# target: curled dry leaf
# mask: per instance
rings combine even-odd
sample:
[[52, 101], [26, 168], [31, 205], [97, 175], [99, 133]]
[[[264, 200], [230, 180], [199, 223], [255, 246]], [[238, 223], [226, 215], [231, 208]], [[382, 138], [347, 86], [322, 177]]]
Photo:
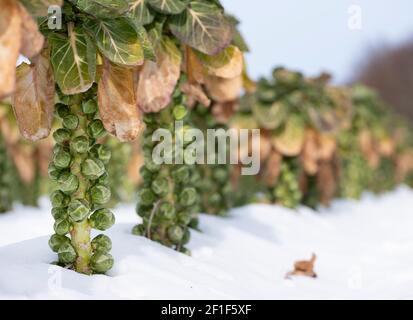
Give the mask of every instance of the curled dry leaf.
[[274, 147], [283, 155], [288, 156], [296, 156], [300, 154], [302, 150], [304, 144], [305, 134], [305, 129], [303, 120], [298, 116], [291, 116], [288, 120], [283, 131], [279, 134], [275, 134], [272, 138], [272, 142]]
[[360, 149], [363, 154], [367, 160], [369, 166], [374, 169], [378, 167], [380, 163], [380, 156], [378, 148], [373, 137], [373, 136], [370, 131], [366, 129], [366, 130], [361, 131], [358, 136], [358, 141]]
[[212, 108], [212, 114], [214, 117], [217, 123], [223, 124], [227, 124], [232, 116], [233, 116], [235, 112], [238, 108], [238, 104], [237, 101], [228, 101], [230, 102], [219, 103], [215, 103]]
[[316, 278], [317, 276], [315, 272], [314, 271], [314, 265], [316, 260], [316, 256], [313, 252], [311, 259], [307, 261], [307, 260], [298, 261], [294, 263], [294, 270], [286, 274], [286, 278], [288, 278], [295, 275], [306, 276]]
[[118, 66], [113, 64], [105, 58], [102, 76], [98, 85], [98, 97], [99, 113], [106, 130], [111, 134], [115, 136], [121, 141], [130, 141], [136, 139], [143, 130], [142, 113], [137, 107], [135, 92], [134, 70], [129, 68]]
[[50, 49], [45, 49], [33, 60], [31, 65], [23, 63], [17, 69], [16, 90], [12, 98], [12, 104], [19, 128], [22, 136], [29, 140], [36, 141], [47, 137], [50, 133], [54, 109], [54, 102], [55, 88], [52, 68], [49, 57]]
[[224, 102], [236, 100], [239, 96], [241, 92], [243, 84], [242, 75], [231, 79], [226, 79], [214, 76], [207, 76], [205, 79], [205, 85], [210, 97], [214, 100], [218, 102]]
[[306, 173], [310, 175], [315, 175], [318, 170], [318, 162], [319, 158], [318, 154], [317, 137], [317, 133], [312, 129], [307, 129], [305, 133], [305, 139], [301, 156], [301, 162]]
[[269, 156], [266, 165], [266, 173], [265, 178], [267, 185], [271, 187], [276, 185], [275, 184], [277, 183], [280, 172], [282, 160], [282, 155], [276, 151], [274, 149]]
[[334, 171], [334, 166], [332, 162], [321, 161], [317, 175], [317, 188], [319, 192], [320, 196], [319, 200], [322, 205], [328, 206], [336, 194], [337, 188], [337, 178]]
[[18, 4], [15, 0], [0, 0], [0, 77], [0, 99], [10, 95], [14, 92], [15, 88], [16, 74], [16, 64], [20, 51], [22, 35], [22, 20], [19, 9]]
[[157, 62], [146, 60], [139, 77], [139, 82], [137, 88], [137, 102], [140, 109], [147, 113], [158, 112], [168, 106], [171, 101], [172, 95], [180, 76], [180, 67], [182, 58], [179, 50], [173, 42], [169, 39], [165, 39], [158, 47], [156, 51]]
[[395, 175], [397, 183], [403, 183], [408, 175], [413, 171], [413, 150], [407, 150], [403, 152], [399, 154], [398, 154], [395, 160], [396, 167], [396, 171]]
[[243, 71], [244, 67], [244, 61], [243, 54], [236, 46], [230, 45], [220, 53], [212, 56], [200, 53], [197, 54], [199, 60], [205, 69], [206, 73], [211, 76], [215, 76], [221, 78], [232, 79], [241, 75]]
[[337, 148], [337, 142], [334, 136], [327, 134], [323, 133], [319, 133], [318, 137], [317, 137], [319, 149], [318, 150], [320, 160], [326, 161], [330, 161], [332, 159]]
[[19, 4], [19, 9], [22, 19], [22, 30], [21, 49], [21, 53], [28, 58], [32, 58], [38, 54], [42, 50], [44, 43], [44, 38], [38, 29], [37, 23], [31, 16], [28, 12], [23, 5]]
[[393, 155], [395, 150], [395, 141], [392, 139], [388, 137], [386, 137], [381, 139], [380, 139], [378, 143], [378, 150], [381, 156], [388, 157]]
[[188, 99], [187, 103], [188, 107], [193, 108], [194, 106], [197, 102], [201, 104], [206, 107], [209, 107], [212, 101], [208, 98], [203, 89], [199, 84], [192, 84], [188, 82], [184, 82], [180, 87], [180, 90], [186, 95]]
[[189, 82], [192, 83], [204, 84], [205, 83], [205, 79], [206, 73], [204, 68], [194, 51], [190, 47], [186, 47], [185, 53], [185, 62], [186, 62], [184, 66], [188, 77]]

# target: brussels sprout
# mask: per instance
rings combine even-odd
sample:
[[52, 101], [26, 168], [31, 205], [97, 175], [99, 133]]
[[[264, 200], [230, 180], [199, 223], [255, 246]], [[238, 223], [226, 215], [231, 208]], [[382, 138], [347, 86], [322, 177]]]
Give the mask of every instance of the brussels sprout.
[[75, 222], [79, 222], [84, 220], [89, 215], [90, 209], [89, 205], [86, 200], [80, 199], [81, 200], [77, 199], [71, 201], [67, 209], [67, 212], [71, 220]]
[[101, 185], [105, 185], [105, 186], [109, 185], [110, 181], [110, 179], [109, 175], [105, 172], [97, 181], [96, 179], [96, 183]]
[[96, 139], [102, 137], [106, 134], [102, 121], [98, 119], [96, 119], [89, 123], [87, 130], [89, 136]]
[[98, 230], [103, 231], [110, 228], [115, 222], [115, 217], [111, 211], [105, 208], [97, 210], [90, 216], [90, 221], [92, 228], [94, 228]]
[[149, 160], [145, 161], [145, 168], [151, 172], [154, 173], [158, 172], [161, 168], [161, 165], [156, 164], [151, 160], [153, 159], [147, 159]]
[[74, 130], [78, 127], [79, 123], [79, 118], [75, 115], [68, 115], [64, 117], [62, 123], [64, 127], [65, 128], [70, 130]]
[[196, 202], [197, 198], [197, 193], [195, 188], [186, 188], [180, 193], [179, 198], [179, 203], [183, 206], [187, 207], [192, 205]]
[[95, 100], [91, 99], [82, 103], [82, 111], [86, 114], [95, 114], [98, 110], [98, 106]]
[[61, 219], [65, 219], [67, 216], [67, 208], [65, 207], [54, 207], [51, 212], [54, 219], [56, 220]]
[[168, 193], [169, 189], [169, 184], [167, 179], [161, 178], [156, 178], [152, 183], [151, 187], [153, 192], [158, 195], [164, 195]]
[[152, 190], [148, 188], [144, 188], [139, 191], [139, 203], [143, 205], [150, 205], [154, 203], [156, 199], [156, 197]]
[[178, 183], [187, 181], [188, 180], [190, 175], [190, 171], [188, 166], [182, 166], [172, 171], [172, 176], [174, 180], [174, 181], [178, 182]]
[[55, 107], [56, 113], [60, 118], [64, 118], [66, 116], [70, 114], [70, 108], [64, 104], [58, 103]]
[[68, 237], [56, 234], [53, 234], [50, 238], [48, 243], [53, 252], [57, 253], [61, 246], [65, 244], [70, 244], [70, 240]]
[[71, 135], [70, 131], [66, 129], [60, 128], [54, 132], [53, 137], [56, 142], [60, 144], [62, 144], [69, 141], [71, 137]]
[[92, 270], [97, 273], [105, 273], [113, 267], [114, 261], [113, 257], [109, 254], [104, 252], [97, 251], [91, 258], [91, 262], [90, 260]]
[[165, 202], [160, 205], [159, 210], [160, 214], [166, 219], [171, 220], [175, 217], [176, 210], [172, 203], [168, 203], [170, 202]]
[[111, 153], [110, 149], [106, 146], [100, 144], [96, 144], [90, 151], [90, 153], [96, 158], [100, 159], [103, 163], [107, 164], [110, 161], [111, 157]]
[[53, 206], [54, 207], [63, 207], [67, 206], [70, 200], [70, 197], [66, 196], [62, 191], [58, 190], [56, 191], [55, 191], [51, 194], [50, 199]]
[[188, 229], [187, 230], [186, 229], [182, 238], [181, 243], [183, 245], [184, 245], [188, 243], [189, 243], [190, 239], [190, 233]]
[[107, 253], [108, 252], [112, 249], [112, 242], [108, 236], [101, 234], [100, 234], [93, 239], [91, 243], [92, 247], [92, 249], [96, 252], [98, 251]]
[[144, 236], [146, 234], [146, 230], [144, 225], [142, 224], [134, 226], [132, 230], [132, 234], [138, 236]]
[[54, 164], [55, 163], [50, 163], [48, 169], [48, 173], [49, 177], [53, 180], [57, 180], [60, 174], [61, 174], [61, 170], [57, 168]]
[[105, 204], [109, 201], [111, 196], [111, 192], [109, 188], [103, 185], [99, 184], [97, 184], [90, 189], [90, 195], [92, 203], [97, 205], [101, 205]]
[[73, 174], [68, 172], [64, 172], [59, 176], [58, 180], [58, 184], [59, 188], [63, 193], [67, 194], [71, 194], [75, 192], [78, 189], [79, 183], [77, 176], [73, 175]]
[[191, 220], [189, 224], [189, 227], [193, 229], [198, 229], [199, 225], [199, 218], [191, 218]]
[[70, 264], [76, 261], [77, 255], [75, 250], [71, 244], [69, 243], [63, 243], [58, 250], [58, 253], [59, 261], [66, 264]]
[[173, 108], [173, 115], [176, 121], [177, 119], [178, 121], [183, 119], [187, 116], [188, 112], [187, 108], [185, 106], [181, 105], [178, 105]]
[[90, 143], [88, 137], [84, 136], [78, 136], [71, 141], [70, 146], [73, 151], [77, 153], [83, 154], [87, 152], [89, 149], [89, 145]]
[[95, 180], [97, 179], [105, 173], [105, 168], [104, 163], [100, 160], [96, 158], [88, 158], [83, 161], [81, 165], [81, 171], [84, 176], [88, 179], [91, 180]]
[[55, 144], [52, 151], [53, 152], [53, 156], [54, 155], [59, 152], [67, 150], [66, 149], [63, 145], [59, 144]]
[[53, 158], [54, 165], [59, 169], [64, 169], [69, 167], [71, 163], [72, 159], [71, 154], [68, 152], [64, 151], [60, 151], [55, 154]]
[[213, 175], [214, 179], [221, 183], [225, 183], [227, 181], [228, 177], [228, 171], [222, 168], [218, 168], [214, 170]]
[[54, 231], [59, 235], [67, 235], [65, 234], [69, 233], [71, 227], [71, 223], [66, 219], [59, 219], [55, 221], [54, 226]]
[[184, 230], [179, 226], [170, 226], [167, 231], [168, 237], [171, 242], [175, 244], [180, 244], [181, 241], [184, 235]]
[[186, 211], [182, 211], [177, 214], [177, 220], [179, 224], [184, 225], [189, 225], [191, 221], [192, 218], [191, 217]]

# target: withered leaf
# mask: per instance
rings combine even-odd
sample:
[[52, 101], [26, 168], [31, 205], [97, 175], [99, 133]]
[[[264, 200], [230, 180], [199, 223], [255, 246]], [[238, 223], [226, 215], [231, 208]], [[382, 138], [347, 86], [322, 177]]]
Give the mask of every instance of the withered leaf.
[[293, 271], [287, 273], [286, 278], [293, 275], [298, 275], [312, 277], [314, 278], [318, 276], [316, 274], [314, 271], [314, 266], [316, 258], [316, 256], [313, 252], [311, 259], [307, 261], [308, 260], [304, 260], [295, 262]]
[[20, 50], [22, 34], [22, 21], [17, 1], [12, 0], [0, 0], [0, 77], [0, 99], [4, 98], [12, 94], [15, 89], [16, 73], [16, 65]]
[[179, 79], [180, 75], [180, 68], [182, 57], [180, 51], [170, 39], [166, 38], [162, 42], [158, 47], [156, 51], [156, 62], [146, 60], [144, 65], [140, 74], [136, 97], [139, 108], [146, 113], [158, 112], [168, 106], [171, 101], [172, 95]]
[[300, 116], [291, 115], [287, 122], [284, 129], [281, 133], [273, 135], [272, 139], [273, 145], [280, 153], [286, 156], [296, 156], [300, 154], [303, 147], [305, 136], [305, 131], [304, 122]]
[[55, 88], [52, 68], [49, 57], [50, 53], [49, 49], [45, 49], [33, 60], [31, 65], [23, 63], [17, 69], [16, 86], [16, 90], [12, 98], [12, 104], [19, 128], [22, 136], [30, 140], [35, 141], [45, 138], [50, 134], [51, 127], [54, 109], [54, 102]]
[[244, 62], [243, 53], [235, 46], [229, 46], [220, 53], [212, 56], [197, 52], [197, 56], [199, 60], [204, 67], [208, 75], [229, 79], [237, 77], [241, 75], [243, 71], [244, 67]]
[[36, 56], [42, 50], [44, 43], [44, 38], [38, 29], [37, 23], [31, 16], [28, 12], [23, 5], [19, 4], [19, 10], [21, 14], [22, 20], [22, 35], [21, 50], [21, 54], [29, 58]]
[[214, 100], [218, 102], [224, 102], [236, 100], [239, 96], [241, 92], [243, 83], [242, 82], [242, 75], [231, 79], [226, 79], [214, 76], [207, 76], [205, 79], [205, 85], [210, 97]]
[[188, 107], [193, 107], [195, 103], [199, 102], [200, 103], [205, 107], [209, 107], [211, 103], [211, 101], [207, 96], [202, 87], [198, 84], [192, 84], [188, 82], [184, 82], [180, 87], [180, 90], [186, 95], [189, 100]]
[[142, 114], [137, 106], [135, 93], [134, 70], [129, 68], [115, 65], [108, 60], [104, 59], [103, 73], [98, 85], [98, 97], [99, 113], [106, 130], [111, 134], [115, 136], [121, 141], [128, 141], [135, 140], [143, 130], [144, 127], [142, 119]]
[[215, 103], [212, 108], [212, 114], [216, 122], [222, 124], [227, 124], [238, 108], [238, 102], [236, 101], [227, 101], [229, 102], [219, 103]]

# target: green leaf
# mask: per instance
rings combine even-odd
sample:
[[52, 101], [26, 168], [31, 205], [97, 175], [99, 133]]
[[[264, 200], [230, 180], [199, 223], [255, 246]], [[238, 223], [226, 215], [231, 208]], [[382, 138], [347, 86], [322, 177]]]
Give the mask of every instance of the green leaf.
[[154, 47], [145, 28], [142, 26], [136, 26], [135, 29], [137, 33], [138, 37], [143, 49], [145, 59], [156, 61], [156, 57]]
[[62, 6], [63, 2], [63, 0], [20, 0], [21, 2], [29, 12], [31, 14], [36, 17], [48, 16], [48, 8], [53, 5]]
[[128, 18], [122, 17], [123, 18], [96, 20], [85, 20], [84, 27], [91, 35], [93, 39], [95, 39], [97, 45], [102, 54], [112, 62], [118, 64], [132, 66], [141, 65], [144, 61], [144, 52], [138, 36], [134, 26], [130, 23]]
[[135, 24], [143, 26], [144, 25], [151, 24], [154, 19], [154, 15], [148, 7], [147, 4], [147, 0], [128, 0], [129, 7], [128, 9], [127, 16], [133, 20]]
[[81, 10], [89, 14], [99, 18], [115, 18], [120, 16], [127, 12], [128, 8], [129, 8], [128, 4], [126, 0], [77, 0], [76, 6]]
[[179, 15], [175, 16], [170, 19], [169, 24], [172, 33], [179, 39], [186, 44], [206, 54], [213, 55], [217, 54], [229, 45], [233, 38], [233, 26], [229, 20], [224, 15], [221, 9], [212, 3], [208, 3], [204, 1], [196, 0], [191, 2], [185, 11]]
[[157, 11], [161, 13], [175, 15], [175, 14], [179, 14], [184, 11], [187, 6], [188, 2], [189, 1], [175, 0], [147, 0], [151, 7]]
[[96, 50], [91, 41], [80, 27], [72, 30], [69, 29], [69, 38], [60, 34], [54, 33], [49, 36], [49, 41], [52, 47], [51, 60], [54, 71], [55, 79], [59, 86], [62, 92], [66, 95], [76, 94], [87, 91], [92, 85], [95, 79], [96, 69]]

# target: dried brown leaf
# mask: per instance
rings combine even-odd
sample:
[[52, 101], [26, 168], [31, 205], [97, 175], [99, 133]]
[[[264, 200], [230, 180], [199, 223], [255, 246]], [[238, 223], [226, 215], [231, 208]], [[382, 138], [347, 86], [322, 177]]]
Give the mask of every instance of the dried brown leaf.
[[282, 158], [283, 158], [281, 154], [274, 150], [273, 150], [269, 156], [266, 165], [266, 174], [265, 176], [266, 184], [271, 187], [275, 185], [277, 183], [280, 172], [282, 162]]
[[129, 68], [119, 66], [112, 64], [109, 60], [105, 59], [102, 75], [98, 85], [98, 95], [99, 113], [106, 130], [111, 134], [115, 136], [121, 141], [128, 141], [135, 140], [143, 130], [142, 112], [138, 108], [135, 93], [135, 79], [134, 70]]
[[23, 63], [17, 68], [16, 79], [16, 90], [12, 98], [12, 102], [13, 108], [17, 121], [22, 136], [30, 140], [35, 141], [45, 138], [50, 134], [51, 127], [54, 109], [54, 104], [55, 86], [52, 68], [49, 57], [50, 53], [49, 49], [45, 49], [33, 60], [31, 65]]
[[205, 79], [205, 85], [210, 97], [214, 100], [218, 102], [224, 102], [236, 100], [239, 96], [241, 92], [243, 83], [242, 76], [239, 76], [231, 79], [227, 79], [221, 78], [214, 76], [207, 76]]
[[28, 58], [32, 58], [38, 54], [39, 54], [43, 47], [44, 43], [44, 38], [38, 29], [37, 23], [31, 16], [28, 12], [23, 5], [19, 4], [19, 9], [22, 19], [22, 30], [21, 49], [21, 53]]
[[188, 107], [192, 108], [197, 102], [201, 104], [206, 107], [210, 107], [211, 101], [207, 96], [203, 89], [202, 88], [199, 84], [192, 84], [188, 82], [186, 82], [180, 86], [180, 89], [187, 97], [189, 99], [187, 103]]
[[156, 62], [146, 60], [141, 72], [137, 89], [137, 102], [140, 109], [147, 113], [158, 112], [168, 106], [171, 101], [173, 93], [179, 79], [181, 70], [181, 54], [179, 50], [172, 41], [165, 41], [157, 48], [156, 55]]
[[16, 74], [16, 64], [20, 52], [22, 33], [22, 20], [16, 0], [0, 0], [0, 77], [0, 99], [4, 98], [12, 94], [15, 90]]

